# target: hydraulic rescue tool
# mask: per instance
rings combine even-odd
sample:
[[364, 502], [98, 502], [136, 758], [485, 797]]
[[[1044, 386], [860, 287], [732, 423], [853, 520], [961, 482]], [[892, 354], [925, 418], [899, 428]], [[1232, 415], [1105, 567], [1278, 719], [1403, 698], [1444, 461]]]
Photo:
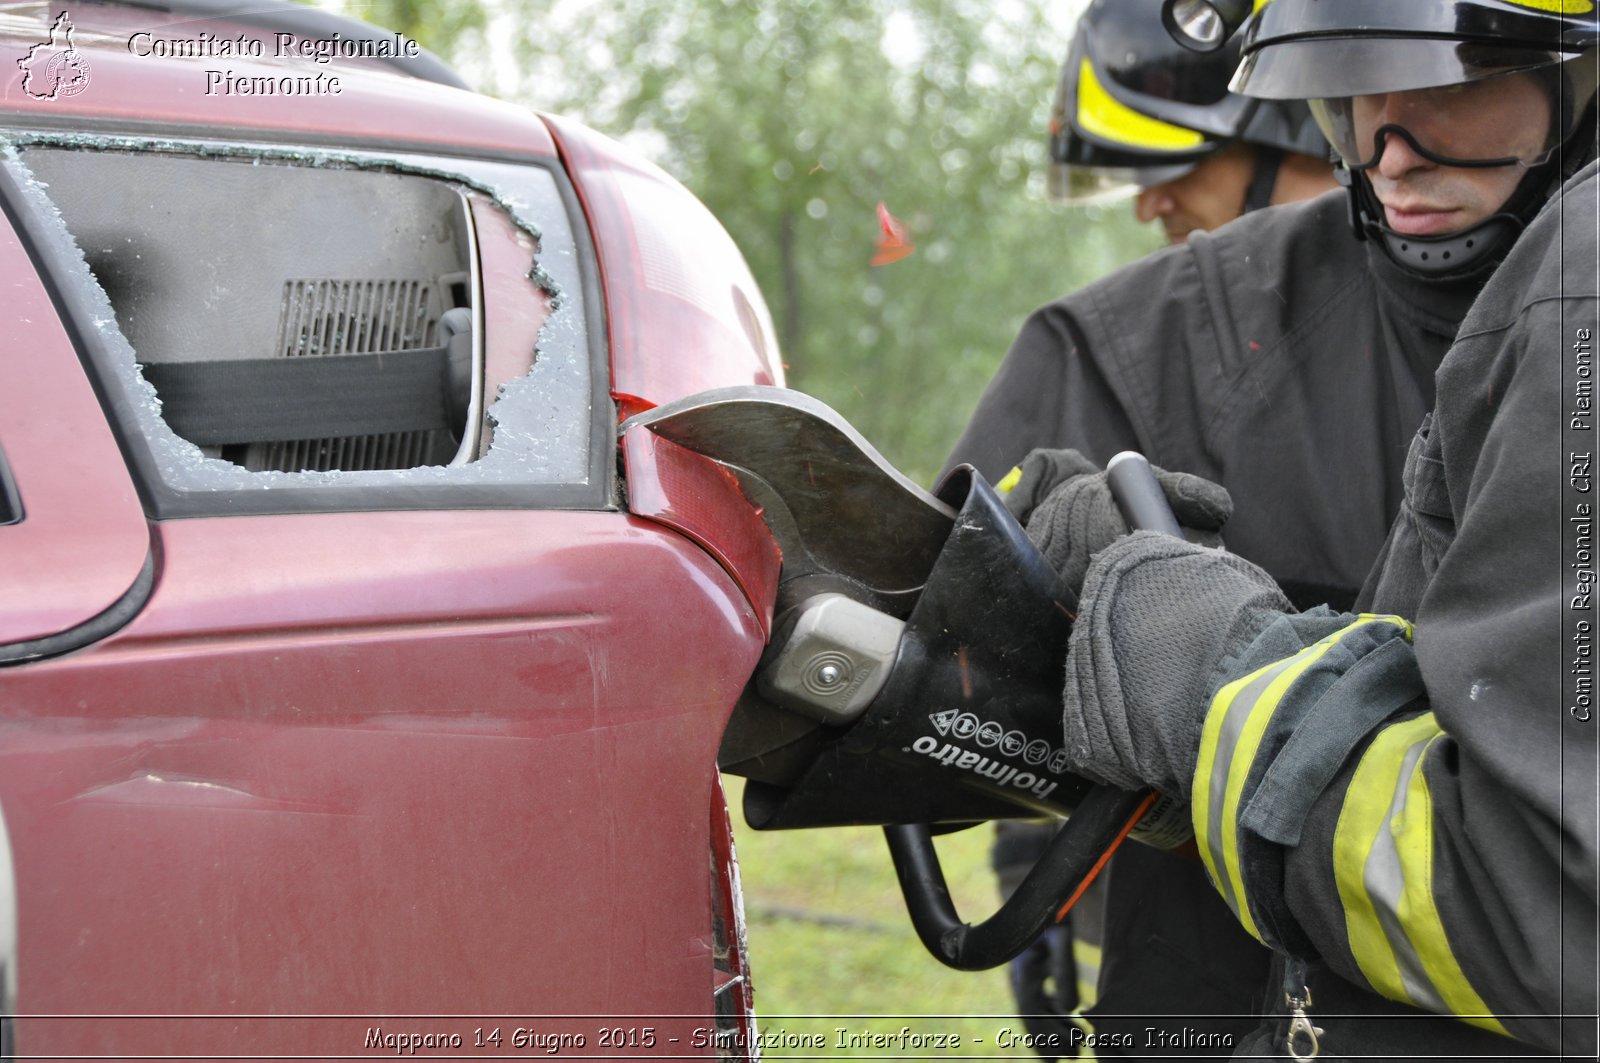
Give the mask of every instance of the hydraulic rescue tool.
[[[948, 966], [971, 970], [1004, 964], [1062, 916], [1133, 826], [1163, 813], [1154, 796], [1098, 787], [1068, 771], [1060, 718], [1065, 650], [1078, 602], [983, 477], [968, 466], [955, 468], [930, 495], [897, 471], [837, 413], [813, 398], [785, 389], [752, 386], [712, 390], [653, 409], [624, 423], [711, 459], [732, 474], [769, 529], [782, 555], [769, 646], [734, 712], [718, 758], [723, 771], [747, 777], [743, 812], [757, 830], [853, 824], [882, 824], [914, 925], [928, 950]], [[1043, 858], [992, 918], [971, 926], [956, 916], [932, 842], [932, 833], [995, 818], [1068, 817]], [[1179, 534], [1163, 496], [1142, 457], [1121, 454], [1109, 467], [1112, 489], [1132, 525]]]

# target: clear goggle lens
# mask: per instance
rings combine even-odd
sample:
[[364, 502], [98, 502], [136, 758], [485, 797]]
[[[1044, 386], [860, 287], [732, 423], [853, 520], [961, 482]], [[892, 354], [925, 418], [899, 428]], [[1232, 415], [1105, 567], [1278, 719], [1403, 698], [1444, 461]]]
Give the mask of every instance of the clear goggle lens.
[[1133, 178], [1134, 171], [1097, 168], [1087, 168], [1057, 164], [1049, 169], [1048, 192], [1051, 199], [1064, 204], [1077, 206], [1111, 203], [1132, 198], [1140, 190]]
[[1144, 190], [1179, 178], [1193, 171], [1199, 163], [1190, 162], [1171, 165], [1129, 168], [1091, 167], [1056, 164], [1049, 169], [1048, 192], [1052, 200], [1068, 205], [1099, 205], [1132, 199]]
[[1403, 138], [1418, 153], [1437, 164], [1476, 167], [1509, 165], [1536, 166], [1546, 161], [1575, 131], [1595, 93], [1597, 74], [1593, 56], [1528, 69], [1494, 74], [1456, 84], [1373, 95], [1310, 100], [1310, 109], [1331, 145], [1353, 171], [1376, 166], [1391, 135]]

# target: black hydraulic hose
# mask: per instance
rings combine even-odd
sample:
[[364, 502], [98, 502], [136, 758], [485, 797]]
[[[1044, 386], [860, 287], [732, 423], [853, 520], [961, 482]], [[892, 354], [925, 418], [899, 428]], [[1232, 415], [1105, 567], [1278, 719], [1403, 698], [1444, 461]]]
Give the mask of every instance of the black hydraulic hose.
[[1047, 927], [1060, 920], [1085, 883], [1096, 873], [1119, 842], [1144, 815], [1152, 795], [1096, 786], [1086, 796], [1009, 899], [990, 918], [976, 925], [964, 923], [956, 913], [927, 825], [894, 825], [883, 828], [914, 929], [927, 949], [944, 964], [958, 970], [983, 970], [1002, 965], [1021, 953]]

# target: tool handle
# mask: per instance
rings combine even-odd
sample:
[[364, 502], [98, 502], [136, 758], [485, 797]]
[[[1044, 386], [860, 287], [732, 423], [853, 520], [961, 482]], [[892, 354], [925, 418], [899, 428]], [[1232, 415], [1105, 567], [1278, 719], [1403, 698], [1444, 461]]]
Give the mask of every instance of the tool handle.
[[1018, 955], [1048, 927], [1060, 921], [1105, 865], [1110, 854], [1145, 815], [1154, 797], [1147, 793], [1125, 793], [1105, 786], [1091, 789], [1014, 892], [990, 918], [976, 925], [964, 923], [955, 908], [927, 825], [893, 825], [883, 828], [913, 926], [926, 949], [945, 966], [973, 972], [1002, 965]]
[[1114, 456], [1106, 467], [1110, 490], [1124, 517], [1133, 529], [1156, 531], [1182, 539], [1183, 535], [1160, 484], [1146, 457], [1134, 451], [1124, 451]]

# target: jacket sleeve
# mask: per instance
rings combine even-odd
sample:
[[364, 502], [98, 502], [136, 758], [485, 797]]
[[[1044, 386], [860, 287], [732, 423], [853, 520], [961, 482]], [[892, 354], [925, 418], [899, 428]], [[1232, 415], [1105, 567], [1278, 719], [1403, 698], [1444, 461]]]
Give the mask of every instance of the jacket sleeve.
[[1289, 649], [1265, 637], [1224, 666], [1204, 719], [1192, 796], [1197, 842], [1212, 881], [1249, 932], [1284, 952], [1322, 959], [1345, 977], [1390, 998], [1554, 1049], [1593, 1048], [1593, 1027], [1563, 1026], [1559, 1016], [1595, 1012], [1596, 917], [1595, 724], [1574, 718], [1563, 692], [1576, 604], [1565, 592], [1575, 548], [1568, 455], [1561, 433], [1574, 401], [1570, 382], [1573, 337], [1598, 333], [1592, 237], [1585, 253], [1542, 270], [1551, 296], [1515, 302], [1505, 324], [1473, 332], [1471, 317], [1441, 371], [1437, 416], [1415, 440], [1406, 478], [1406, 501], [1386, 549], [1383, 578], [1410, 615], [1348, 615]]

